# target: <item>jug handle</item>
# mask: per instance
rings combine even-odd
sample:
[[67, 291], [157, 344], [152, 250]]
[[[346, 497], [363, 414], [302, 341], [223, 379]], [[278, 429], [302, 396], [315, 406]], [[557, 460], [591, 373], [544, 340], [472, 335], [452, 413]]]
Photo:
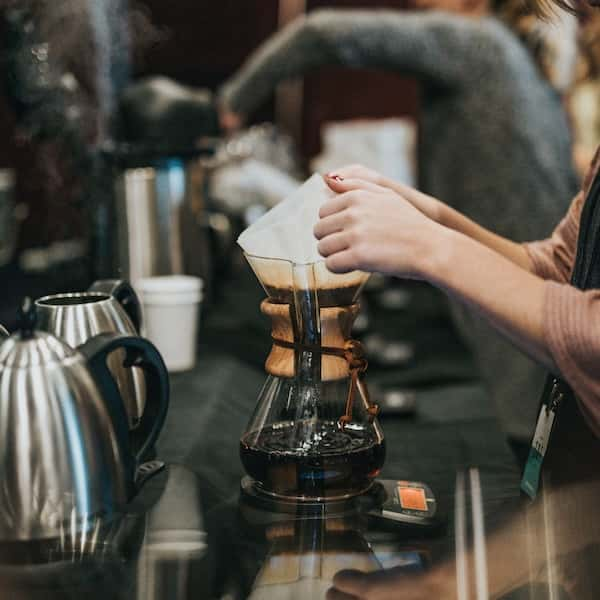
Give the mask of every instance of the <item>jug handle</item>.
[[130, 283], [124, 280], [112, 279], [95, 281], [87, 291], [102, 293], [114, 297], [121, 305], [130, 319], [137, 333], [141, 333], [142, 320], [140, 303], [137, 295]]
[[1, 324], [0, 326], [0, 340], [7, 338], [11, 335], [9, 333]]
[[[124, 349], [126, 353], [125, 366], [139, 366], [145, 374], [147, 395], [145, 409], [134, 435], [140, 440], [135, 458], [137, 467], [153, 447], [164, 425], [169, 405], [169, 379], [167, 370], [161, 355], [153, 344], [141, 337], [110, 333], [96, 335], [78, 349], [85, 357], [103, 392], [106, 391], [110, 397], [114, 396], [115, 381], [107, 365], [108, 355], [119, 349]], [[120, 421], [127, 430], [127, 417], [121, 400], [119, 413]], [[119, 428], [119, 423], [115, 416], [115, 426]], [[117, 397], [120, 399], [117, 389]]]

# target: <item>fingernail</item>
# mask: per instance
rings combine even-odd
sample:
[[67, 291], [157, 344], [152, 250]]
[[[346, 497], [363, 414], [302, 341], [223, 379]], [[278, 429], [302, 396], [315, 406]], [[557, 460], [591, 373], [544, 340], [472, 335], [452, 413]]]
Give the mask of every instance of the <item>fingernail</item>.
[[327, 174], [327, 177], [336, 181], [340, 181], [339, 182], [343, 181], [343, 177], [334, 173], [329, 173], [331, 174]]

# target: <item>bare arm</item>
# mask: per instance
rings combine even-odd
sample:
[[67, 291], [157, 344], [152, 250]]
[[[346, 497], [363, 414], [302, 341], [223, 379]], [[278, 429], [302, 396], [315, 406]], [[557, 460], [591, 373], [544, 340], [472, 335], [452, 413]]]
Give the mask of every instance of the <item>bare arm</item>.
[[441, 224], [476, 241], [501, 255], [523, 269], [529, 272], [533, 272], [533, 265], [523, 245], [498, 235], [478, 224], [456, 210], [445, 204], [442, 204], [440, 220]]
[[[484, 231], [484, 238], [490, 245], [459, 232], [444, 227], [434, 234], [440, 237], [426, 250], [422, 269], [425, 278], [463, 303], [472, 307], [517, 346], [538, 362], [553, 371], [557, 370], [544, 336], [543, 310], [545, 281], [528, 271], [529, 260], [523, 249], [517, 245]], [[526, 266], [522, 266], [518, 261], [523, 261]]]
[[499, 254], [527, 271], [532, 272], [533, 265], [523, 245], [498, 235], [480, 225], [448, 205], [398, 182], [384, 177], [384, 185], [417, 204], [423, 205], [427, 202], [431, 203], [436, 221], [442, 225], [476, 241]]
[[335, 181], [327, 178], [329, 184], [339, 195], [322, 206], [320, 220], [315, 229], [321, 254], [326, 258], [328, 268], [335, 272], [345, 272], [357, 269], [382, 272], [399, 276], [425, 279], [474, 309], [526, 353], [551, 370], [556, 369], [544, 335], [543, 312], [545, 282], [528, 270], [527, 257], [522, 255], [507, 241], [484, 230], [457, 213], [458, 225], [480, 239], [446, 226], [430, 218], [403, 196], [389, 189], [358, 180]]
[[377, 172], [360, 165], [350, 165], [337, 170], [334, 175], [344, 179], [335, 184], [337, 191], [344, 191], [349, 187], [342, 182], [348, 179], [361, 179], [392, 190], [409, 201], [429, 218], [446, 227], [464, 235], [476, 241], [493, 250], [527, 271], [533, 272], [533, 266], [528, 254], [523, 245], [498, 235], [483, 227], [461, 213], [439, 200], [394, 180], [381, 175]]

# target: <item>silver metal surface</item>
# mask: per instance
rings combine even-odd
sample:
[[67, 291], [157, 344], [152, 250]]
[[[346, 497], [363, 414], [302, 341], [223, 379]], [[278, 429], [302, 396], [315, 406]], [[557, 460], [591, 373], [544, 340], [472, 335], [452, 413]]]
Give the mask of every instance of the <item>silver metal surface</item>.
[[118, 177], [116, 185], [117, 191], [118, 254], [120, 267], [124, 276], [131, 281], [156, 274], [160, 271], [160, 255], [161, 249], [160, 238], [159, 215], [156, 191], [156, 171], [152, 168], [128, 169]]
[[34, 338], [26, 339], [15, 337], [8, 338], [0, 347], [0, 367], [15, 369], [26, 369], [32, 367], [41, 367], [61, 362], [76, 355], [75, 351], [50, 334], [43, 332], [38, 332]]
[[[114, 297], [96, 292], [81, 292], [83, 293], [61, 294], [41, 298], [36, 301], [39, 329], [50, 333], [66, 343], [72, 348], [76, 348], [98, 334], [105, 333], [120, 333], [134, 336], [138, 335], [134, 327], [122, 306]], [[124, 350], [117, 350], [109, 356], [108, 365], [117, 383], [128, 416], [130, 429], [136, 428], [143, 413], [146, 395], [144, 375], [140, 368], [124, 366], [125, 354]]]
[[204, 198], [204, 168], [198, 160], [165, 159], [150, 167], [127, 169], [119, 173], [116, 179], [116, 235], [114, 239], [118, 247], [112, 251], [118, 258], [118, 268], [120, 275], [134, 283], [141, 278], [159, 275], [185, 274], [208, 278], [208, 249], [206, 233], [207, 227]]
[[98, 519], [109, 520], [127, 501], [127, 475], [124, 470], [127, 463], [121, 451], [108, 410], [82, 356], [52, 336], [45, 333], [37, 333], [25, 340], [18, 334], [3, 342], [0, 348], [0, 508], [0, 540], [39, 540], [92, 531]]

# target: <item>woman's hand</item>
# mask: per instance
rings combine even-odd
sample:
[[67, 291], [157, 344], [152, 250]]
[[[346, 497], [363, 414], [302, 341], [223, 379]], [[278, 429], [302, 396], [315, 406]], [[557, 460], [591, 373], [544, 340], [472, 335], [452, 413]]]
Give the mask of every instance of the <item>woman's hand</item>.
[[337, 170], [324, 179], [335, 192], [342, 194], [354, 188], [357, 181], [368, 183], [375, 189], [380, 190], [387, 189], [396, 193], [430, 219], [448, 229], [453, 230], [470, 238], [497, 252], [528, 272], [533, 272], [533, 265], [525, 248], [519, 244], [497, 235], [484, 228], [444, 203], [434, 198], [407, 186], [388, 179], [376, 172], [360, 165], [350, 165]]
[[455, 577], [452, 569], [442, 569], [421, 574], [411, 574], [401, 567], [387, 570], [365, 573], [358, 571], [348, 570], [337, 573], [333, 582], [333, 587], [329, 589], [326, 598], [328, 600], [428, 600], [432, 599], [449, 600], [456, 598]]
[[375, 271], [410, 278], [426, 278], [432, 251], [443, 235], [444, 228], [429, 218], [405, 198], [394, 191], [371, 182], [355, 179], [345, 179], [340, 182], [326, 176], [326, 182], [339, 194], [322, 205], [319, 215], [320, 220], [315, 227], [314, 234], [319, 241], [318, 250], [326, 259], [326, 265], [333, 272], [341, 273], [356, 270]]
[[402, 196], [415, 207], [435, 222], [442, 223], [442, 218], [444, 210], [443, 203], [430, 196], [403, 184], [386, 177], [374, 170], [359, 164], [355, 164], [342, 167], [327, 175], [331, 181], [331, 186], [334, 191], [339, 192], [345, 191], [344, 180], [360, 180], [374, 184], [380, 187], [391, 189]]

